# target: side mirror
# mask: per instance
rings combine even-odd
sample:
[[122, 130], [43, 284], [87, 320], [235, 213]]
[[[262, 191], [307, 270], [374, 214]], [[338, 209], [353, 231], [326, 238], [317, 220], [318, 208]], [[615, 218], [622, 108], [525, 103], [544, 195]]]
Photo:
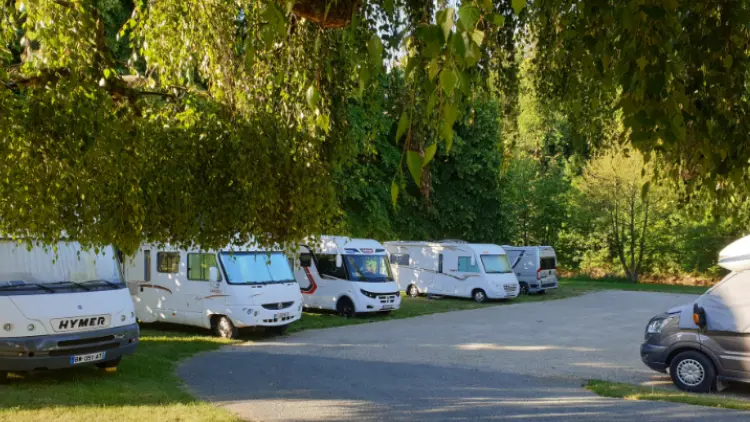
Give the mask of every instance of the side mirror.
[[312, 256], [309, 254], [301, 254], [299, 257], [299, 262], [300, 266], [304, 268], [311, 267], [312, 265]]
[[343, 260], [341, 254], [337, 254], [336, 257], [336, 267], [338, 267], [339, 268], [343, 266]]
[[217, 267], [210, 267], [209, 270], [209, 281], [215, 283], [219, 282], [219, 271]]
[[694, 323], [702, 329], [704, 329], [707, 325], [706, 321], [706, 317], [705, 310], [696, 303], [695, 303], [693, 307], [693, 319]]

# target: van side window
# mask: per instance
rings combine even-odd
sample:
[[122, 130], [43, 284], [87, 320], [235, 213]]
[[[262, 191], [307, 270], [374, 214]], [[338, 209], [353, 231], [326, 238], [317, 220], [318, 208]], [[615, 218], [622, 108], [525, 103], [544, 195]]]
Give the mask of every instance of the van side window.
[[540, 268], [543, 270], [550, 270], [555, 269], [556, 265], [555, 258], [553, 257], [542, 257], [540, 261]]
[[402, 266], [408, 266], [410, 257], [409, 254], [401, 253], [394, 253], [390, 255], [390, 262], [397, 265]]
[[162, 273], [179, 273], [180, 256], [179, 252], [157, 252], [157, 272]]
[[471, 265], [471, 257], [465, 256], [459, 256], [458, 259], [458, 271], [461, 272], [476, 273], [481, 272], [479, 268], [478, 263]]
[[318, 271], [321, 275], [325, 275], [342, 279], [347, 279], [346, 271], [344, 266], [338, 267], [336, 265], [336, 254], [326, 254], [324, 255], [317, 255], [317, 263]]
[[443, 273], [443, 259], [444, 255], [441, 253], [440, 255], [439, 253], [438, 268], [438, 273]]
[[147, 281], [151, 281], [151, 251], [149, 250], [144, 250], [144, 281], [149, 282]]
[[[218, 267], [216, 255], [212, 253], [188, 253], [187, 260], [188, 269], [187, 274], [188, 280], [199, 281], [209, 281], [209, 269], [212, 267]], [[219, 275], [219, 280], [221, 280], [221, 275]]]

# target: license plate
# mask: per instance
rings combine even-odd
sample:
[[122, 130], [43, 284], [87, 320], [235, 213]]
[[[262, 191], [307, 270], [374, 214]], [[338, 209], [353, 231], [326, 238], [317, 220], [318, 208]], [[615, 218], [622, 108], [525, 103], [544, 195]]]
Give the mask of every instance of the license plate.
[[283, 313], [277, 313], [276, 316], [277, 319], [285, 318], [289, 316], [289, 313], [285, 313], [287, 312]]
[[394, 309], [394, 306], [392, 305], [383, 305], [382, 309], [386, 310], [390, 310]]
[[82, 363], [86, 363], [100, 361], [105, 358], [106, 352], [101, 352], [97, 353], [83, 355], [73, 356], [71, 358], [71, 364], [73, 365]]

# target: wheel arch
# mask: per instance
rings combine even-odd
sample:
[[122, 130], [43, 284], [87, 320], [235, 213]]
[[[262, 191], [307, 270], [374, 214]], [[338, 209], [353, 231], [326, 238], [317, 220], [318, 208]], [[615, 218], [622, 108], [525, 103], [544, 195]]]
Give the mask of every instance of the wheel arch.
[[718, 373], [722, 368], [717, 359], [713, 354], [704, 348], [698, 343], [686, 342], [677, 344], [671, 348], [665, 360], [666, 367], [669, 368], [672, 362], [677, 355], [683, 352], [692, 351], [700, 353], [707, 357], [710, 362], [714, 365], [714, 368]]

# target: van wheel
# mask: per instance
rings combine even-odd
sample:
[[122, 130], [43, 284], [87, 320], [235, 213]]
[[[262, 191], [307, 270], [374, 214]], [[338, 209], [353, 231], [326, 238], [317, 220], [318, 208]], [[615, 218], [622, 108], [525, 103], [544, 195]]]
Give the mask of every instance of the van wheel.
[[284, 325], [269, 327], [266, 328], [266, 331], [274, 335], [282, 335], [287, 331], [289, 324]]
[[716, 380], [716, 373], [713, 364], [705, 354], [695, 351], [684, 351], [673, 358], [670, 367], [670, 375], [675, 385], [680, 389], [684, 391], [705, 393], [710, 392], [715, 390]]
[[529, 288], [527, 283], [523, 282], [520, 283], [520, 288], [519, 295], [528, 295], [529, 293]]
[[96, 364], [96, 368], [103, 369], [107, 372], [115, 372], [121, 361], [121, 357], [117, 357], [119, 358], [112, 360], [103, 362]]
[[543, 295], [546, 294], [546, 290], [540, 290], [536, 293], [539, 295]]
[[415, 284], [411, 284], [407, 289], [406, 294], [407, 292], [407, 295], [413, 298], [418, 296], [419, 295], [419, 291]]
[[472, 293], [472, 297], [475, 302], [480, 303], [484, 302], [487, 299], [485, 291], [481, 289], [475, 289]]
[[355, 314], [355, 307], [353, 303], [350, 298], [346, 297], [342, 297], [338, 302], [336, 308], [338, 313], [342, 316], [348, 318], [352, 318]]
[[239, 331], [228, 317], [224, 316], [221, 316], [213, 320], [212, 330], [214, 334], [218, 337], [229, 339], [234, 339], [238, 337], [238, 333]]

